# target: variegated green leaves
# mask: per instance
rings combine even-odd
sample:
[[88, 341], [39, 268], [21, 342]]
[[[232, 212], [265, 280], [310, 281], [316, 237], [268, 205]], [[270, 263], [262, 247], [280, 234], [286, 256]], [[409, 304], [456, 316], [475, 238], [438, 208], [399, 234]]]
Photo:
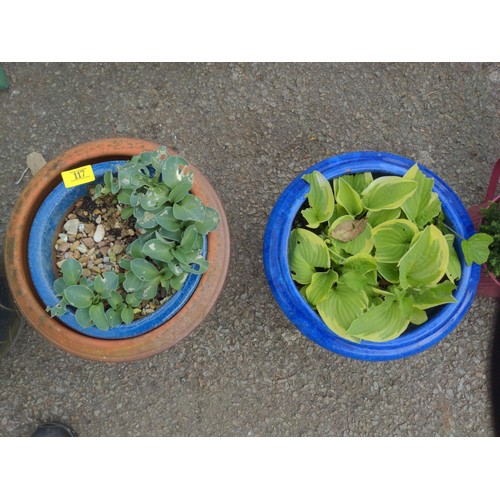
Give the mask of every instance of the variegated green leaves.
[[416, 163], [411, 169], [407, 171], [403, 178], [417, 183], [416, 189], [412, 195], [404, 201], [401, 207], [408, 219], [413, 222], [421, 229], [441, 213], [441, 204], [437, 194], [432, 191], [434, 180], [424, 175], [419, 169]]
[[398, 263], [400, 279], [400, 284], [403, 289], [412, 288], [419, 288], [436, 285], [443, 277], [448, 267], [449, 257], [449, 251], [448, 244], [444, 236], [438, 228], [433, 225], [429, 225], [423, 230], [415, 235], [413, 243], [408, 250], [401, 258]]
[[317, 310], [321, 317], [328, 327], [344, 338], [355, 341], [355, 339], [348, 335], [347, 331], [352, 323], [365, 311], [368, 306], [368, 296], [363, 292], [356, 293], [345, 284], [339, 285], [330, 289], [325, 299], [317, 305]]
[[374, 212], [382, 210], [396, 209], [402, 206], [404, 202], [410, 198], [415, 192], [417, 188], [417, 184], [415, 181], [402, 178], [395, 176], [384, 176], [376, 179], [362, 192], [363, 197], [362, 202], [365, 209]]
[[302, 229], [296, 229], [291, 232], [289, 243], [289, 261], [290, 269], [295, 281], [302, 284], [306, 284], [310, 283], [316, 268], [330, 268], [330, 260], [327, 247], [323, 239], [308, 230]]
[[[303, 209], [302, 214], [308, 222], [307, 228], [297, 228], [292, 231], [289, 242], [289, 260], [292, 276], [299, 286], [301, 294], [318, 313], [328, 327], [342, 337], [355, 342], [363, 340], [383, 342], [396, 338], [404, 332], [410, 323], [421, 324], [427, 320], [427, 309], [455, 301], [452, 294], [461, 275], [460, 261], [454, 246], [455, 237], [444, 227], [440, 200], [432, 190], [434, 181], [423, 174], [416, 164], [403, 177], [382, 176], [375, 179], [368, 173], [342, 176], [334, 179], [332, 185], [317, 171], [303, 177], [312, 186], [307, 197], [310, 207]], [[467, 262], [484, 260], [487, 254], [482, 235], [477, 235], [461, 243]]]
[[389, 263], [398, 263], [408, 250], [413, 237], [417, 234], [418, 228], [410, 221], [403, 219], [394, 219], [380, 224], [372, 230], [372, 237], [375, 248], [375, 255], [378, 262]]
[[346, 333], [346, 335], [356, 341], [363, 339], [375, 342], [382, 342], [391, 340], [401, 335], [406, 329], [410, 322], [410, 314], [411, 306], [407, 301], [401, 300], [397, 300], [391, 297], [387, 297], [380, 303], [374, 304], [356, 318], [350, 325]]
[[318, 172], [312, 172], [314, 173], [304, 175], [303, 177], [310, 185], [310, 190], [307, 196], [310, 207], [302, 211], [302, 214], [307, 221], [310, 228], [317, 228], [319, 224], [328, 220], [332, 215], [334, 207], [334, 203], [333, 194], [328, 181], [325, 177]]

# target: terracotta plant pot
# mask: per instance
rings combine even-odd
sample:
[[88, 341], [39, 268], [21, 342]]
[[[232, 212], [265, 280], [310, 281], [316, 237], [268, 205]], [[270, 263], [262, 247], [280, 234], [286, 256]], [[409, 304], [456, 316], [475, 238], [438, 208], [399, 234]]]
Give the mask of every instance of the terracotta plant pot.
[[20, 311], [30, 324], [46, 338], [60, 348], [74, 355], [87, 359], [112, 362], [131, 361], [148, 357], [168, 349], [191, 333], [210, 312], [222, 290], [228, 270], [230, 254], [230, 237], [228, 224], [222, 204], [216, 192], [202, 173], [192, 165], [188, 166], [194, 173], [195, 180], [192, 191], [207, 205], [217, 210], [221, 219], [218, 228], [207, 236], [209, 269], [203, 274], [195, 291], [183, 308], [170, 320], [145, 334], [132, 338], [108, 340], [90, 337], [77, 332], [48, 314], [34, 287], [28, 265], [28, 243], [31, 226], [38, 209], [45, 199], [61, 181], [61, 172], [82, 166], [113, 160], [126, 160], [142, 152], [155, 150], [160, 145], [147, 141], [129, 138], [114, 138], [97, 140], [71, 148], [49, 162], [33, 178], [20, 195], [13, 209], [5, 240], [5, 263], [7, 278], [13, 297]]

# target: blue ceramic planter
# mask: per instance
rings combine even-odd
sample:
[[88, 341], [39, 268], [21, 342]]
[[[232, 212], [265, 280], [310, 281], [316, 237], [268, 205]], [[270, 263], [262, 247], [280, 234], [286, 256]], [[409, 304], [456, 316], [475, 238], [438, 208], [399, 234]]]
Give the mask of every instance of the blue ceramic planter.
[[[54, 294], [53, 283], [56, 278], [53, 259], [53, 249], [60, 223], [76, 201], [87, 194], [90, 184], [85, 184], [69, 189], [61, 182], [44, 201], [37, 213], [32, 225], [28, 246], [28, 257], [31, 276], [36, 289], [41, 299], [46, 306], [52, 307], [58, 303], [60, 299]], [[67, 312], [58, 319], [74, 330], [89, 336], [104, 339], [124, 339], [139, 336], [156, 328], [174, 316], [187, 302], [195, 290], [202, 276], [190, 274], [184, 284], [181, 290], [177, 292], [162, 306], [153, 313], [128, 325], [123, 324], [105, 331], [99, 329], [95, 327], [83, 328], [77, 322], [72, 308], [68, 306]], [[94, 183], [100, 182], [106, 171], [110, 169], [115, 173], [117, 167], [126, 161], [112, 161], [93, 165], [93, 169], [96, 179]], [[207, 246], [205, 237], [202, 253], [206, 258]]]
[[[329, 158], [314, 165], [290, 183], [276, 203], [269, 218], [264, 239], [263, 257], [266, 275], [272, 292], [278, 304], [290, 321], [308, 338], [326, 349], [341, 355], [365, 361], [386, 361], [407, 357], [423, 351], [440, 341], [453, 330], [467, 312], [474, 298], [479, 281], [480, 269], [478, 265], [467, 266], [459, 244], [456, 248], [462, 265], [462, 275], [454, 294], [457, 302], [436, 308], [428, 321], [396, 339], [383, 343], [364, 341], [358, 344], [347, 340], [333, 333], [300, 294], [291, 276], [288, 261], [288, 241], [293, 222], [309, 191], [309, 184], [301, 178], [303, 174], [318, 170], [329, 179], [344, 175], [370, 171], [374, 174], [403, 176], [415, 163], [415, 161], [391, 154], [379, 152], [355, 152]], [[434, 190], [439, 196], [448, 225], [465, 238], [470, 237], [475, 231], [467, 211], [457, 196], [446, 183], [428, 169], [419, 164], [419, 168], [428, 176], [434, 179]]]

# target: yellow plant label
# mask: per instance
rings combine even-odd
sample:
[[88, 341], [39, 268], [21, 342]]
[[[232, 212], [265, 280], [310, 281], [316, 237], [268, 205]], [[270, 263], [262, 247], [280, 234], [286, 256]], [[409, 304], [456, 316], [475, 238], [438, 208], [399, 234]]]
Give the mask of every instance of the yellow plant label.
[[94, 181], [95, 180], [95, 176], [91, 165], [87, 165], [63, 172], [61, 174], [65, 187], [68, 188], [74, 187], [83, 184]]

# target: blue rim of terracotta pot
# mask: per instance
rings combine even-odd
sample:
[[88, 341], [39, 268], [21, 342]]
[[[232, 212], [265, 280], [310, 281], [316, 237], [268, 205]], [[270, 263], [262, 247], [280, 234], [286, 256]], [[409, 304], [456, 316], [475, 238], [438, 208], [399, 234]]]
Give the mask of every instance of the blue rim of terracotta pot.
[[[123, 165], [126, 160], [99, 163], [92, 166], [96, 181], [67, 189], [61, 182], [44, 201], [37, 213], [32, 225], [28, 246], [28, 256], [31, 276], [36, 289], [45, 306], [53, 307], [61, 300], [54, 294], [53, 283], [56, 278], [53, 265], [53, 251], [58, 229], [62, 220], [76, 201], [87, 194], [89, 186], [100, 182], [106, 171], [111, 169], [115, 173], [118, 166]], [[164, 304], [152, 313], [127, 325], [123, 324], [105, 331], [99, 329], [94, 326], [87, 328], [82, 328], [76, 320], [73, 308], [68, 305], [67, 312], [62, 316], [56, 318], [72, 329], [86, 335], [102, 339], [123, 339], [135, 337], [151, 331], [166, 322], [181, 310], [194, 292], [201, 278], [201, 275], [190, 274], [181, 289], [177, 292]], [[202, 253], [206, 258], [207, 250], [207, 243], [205, 235]]]
[[[342, 154], [326, 159], [312, 166], [292, 181], [278, 199], [270, 215], [264, 236], [263, 259], [266, 276], [275, 299], [287, 318], [308, 338], [322, 347], [340, 355], [364, 361], [389, 361], [417, 354], [436, 344], [454, 329], [469, 309], [474, 298], [480, 277], [480, 265], [467, 266], [460, 245], [456, 245], [462, 268], [462, 275], [454, 294], [457, 302], [435, 308], [434, 313], [427, 322], [393, 340], [382, 343], [362, 341], [358, 344], [345, 339], [331, 331], [300, 294], [291, 276], [288, 261], [288, 241], [293, 222], [309, 191], [309, 185], [301, 176], [317, 169], [330, 180], [341, 175], [370, 171], [375, 174], [402, 176], [417, 162], [391, 153], [367, 151]], [[434, 179], [434, 191], [439, 195], [447, 224], [466, 239], [475, 233], [471, 219], [459, 198], [445, 182], [423, 165], [418, 164], [420, 169], [428, 176]]]

